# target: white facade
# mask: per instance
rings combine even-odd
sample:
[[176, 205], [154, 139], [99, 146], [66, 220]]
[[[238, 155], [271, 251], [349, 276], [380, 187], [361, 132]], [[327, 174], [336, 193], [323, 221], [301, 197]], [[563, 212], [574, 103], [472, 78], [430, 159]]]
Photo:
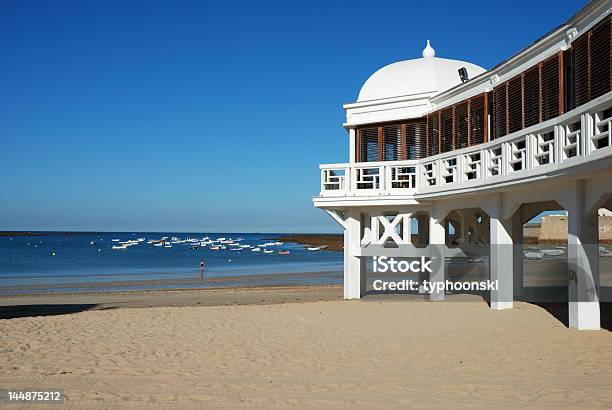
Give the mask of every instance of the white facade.
[[[346, 299], [360, 298], [366, 294], [365, 258], [372, 256], [417, 256], [445, 252], [439, 269], [431, 275], [430, 280], [444, 280], [446, 258], [465, 255], [468, 249], [486, 242], [491, 279], [499, 282], [500, 288], [490, 294], [492, 309], [512, 308], [512, 300], [522, 293], [522, 253], [515, 247], [522, 242], [522, 225], [542, 211], [563, 208], [568, 212], [569, 326], [581, 329], [598, 329], [600, 325], [599, 310], [600, 294], [597, 249], [597, 215], [600, 208], [612, 209], [612, 92], [608, 92], [550, 118], [492, 140], [491, 111], [486, 119], [488, 137], [485, 142], [413, 160], [358, 162], [357, 130], [360, 126], [421, 118], [433, 112], [493, 90], [495, 86], [572, 47], [573, 42], [605, 19], [610, 19], [611, 9], [609, 0], [591, 1], [570, 20], [489, 72], [476, 65], [460, 61], [438, 58], [428, 44], [422, 58], [394, 63], [374, 73], [363, 86], [356, 102], [344, 105], [350, 149], [348, 163], [321, 165], [321, 193], [314, 200], [314, 206], [325, 210], [345, 229], [345, 260], [344, 293]], [[419, 221], [419, 236], [412, 238], [408, 228], [414, 218]], [[470, 80], [462, 84], [457, 71], [461, 66], [467, 69]], [[449, 225], [453, 225], [457, 246], [448, 246]], [[444, 294], [431, 294], [431, 300], [444, 300]], [[393, 241], [393, 248], [384, 245]]]

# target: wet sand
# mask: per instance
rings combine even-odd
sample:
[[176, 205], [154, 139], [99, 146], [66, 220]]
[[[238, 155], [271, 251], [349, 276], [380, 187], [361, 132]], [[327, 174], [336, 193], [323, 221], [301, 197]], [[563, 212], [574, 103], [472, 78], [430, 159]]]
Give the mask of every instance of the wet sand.
[[78, 293], [69, 293], [38, 295], [0, 296], [0, 319], [33, 316], [40, 316], [64, 314], [90, 310], [107, 310], [121, 308], [178, 307], [193, 306], [220, 306], [253, 305], [342, 300], [342, 286], [330, 286], [257, 287], [247, 288], [235, 288], [147, 291]]

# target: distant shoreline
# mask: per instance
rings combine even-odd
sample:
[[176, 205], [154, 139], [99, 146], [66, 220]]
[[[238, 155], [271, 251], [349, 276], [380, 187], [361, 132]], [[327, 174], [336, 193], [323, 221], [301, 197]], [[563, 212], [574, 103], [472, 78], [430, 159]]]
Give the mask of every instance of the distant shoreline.
[[[292, 242], [304, 245], [313, 246], [326, 246], [327, 251], [342, 252], [344, 246], [342, 234], [319, 234], [315, 233], [301, 234], [303, 233], [289, 234], [259, 233], [257, 234], [268, 235], [272, 239], [287, 242]], [[87, 231], [0, 231], [0, 237], [6, 237], [13, 236], [17, 237], [30, 236], [64, 236], [106, 234], [110, 233], [127, 234], [133, 232], [109, 232]], [[533, 245], [537, 244], [544, 245], [562, 245], [567, 244], [567, 240], [555, 239], [540, 240], [536, 237], [530, 236], [524, 236], [523, 245]], [[612, 240], [602, 239], [600, 237], [599, 244], [611, 244]], [[176, 232], [136, 232], [139, 233], [174, 233]], [[202, 234], [200, 233], [185, 233], [188, 234]]]
[[343, 252], [344, 246], [343, 235], [337, 234], [289, 234], [274, 238], [280, 241], [297, 243], [299, 244], [317, 247], [320, 246], [326, 246], [325, 250], [337, 252]]
[[89, 231], [0, 231], [0, 237], [13, 236], [55, 236], [78, 235], [87, 235], [100, 234], [103, 232]]

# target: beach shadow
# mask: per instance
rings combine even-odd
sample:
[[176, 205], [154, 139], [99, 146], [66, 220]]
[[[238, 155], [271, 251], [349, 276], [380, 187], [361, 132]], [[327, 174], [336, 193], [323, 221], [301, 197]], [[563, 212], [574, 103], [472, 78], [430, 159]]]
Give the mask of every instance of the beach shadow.
[[38, 304], [34, 305], [24, 305], [4, 306], [0, 306], [0, 319], [7, 319], [42, 316], [50, 316], [71, 314], [90, 310], [99, 305], [96, 304]]
[[[569, 327], [569, 321], [568, 302], [531, 302], [531, 304], [538, 306], [544, 309], [556, 319], [564, 325], [564, 326]], [[612, 302], [600, 302], [600, 313], [601, 329], [612, 331]]]

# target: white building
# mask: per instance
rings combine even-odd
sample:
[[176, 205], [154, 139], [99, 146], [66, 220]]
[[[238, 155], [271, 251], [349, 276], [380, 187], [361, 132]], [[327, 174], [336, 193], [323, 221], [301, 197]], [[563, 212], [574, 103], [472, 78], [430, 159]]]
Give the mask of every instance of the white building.
[[[568, 21], [489, 71], [468, 62], [439, 58], [428, 42], [421, 58], [394, 63], [377, 71], [364, 84], [355, 103], [344, 104], [350, 149], [348, 163], [321, 165], [321, 191], [313, 205], [328, 212], [344, 229], [344, 298], [360, 298], [366, 294], [366, 258], [373, 256], [428, 256], [439, 262], [429, 281], [444, 281], [446, 258], [463, 256], [468, 248], [488, 244], [490, 280], [498, 280], [500, 288], [490, 294], [492, 309], [507, 309], [522, 290], [522, 252], [514, 245], [522, 242], [522, 225], [544, 210], [564, 209], [568, 212], [569, 325], [583, 330], [600, 328], [597, 217], [599, 208], [612, 209], [612, 184], [611, 17], [612, 9], [610, 0], [591, 1]], [[457, 70], [464, 68], [469, 79], [463, 83]], [[432, 300], [444, 300], [442, 291], [429, 295]], [[411, 232], [414, 219], [418, 225], [417, 233]]]

